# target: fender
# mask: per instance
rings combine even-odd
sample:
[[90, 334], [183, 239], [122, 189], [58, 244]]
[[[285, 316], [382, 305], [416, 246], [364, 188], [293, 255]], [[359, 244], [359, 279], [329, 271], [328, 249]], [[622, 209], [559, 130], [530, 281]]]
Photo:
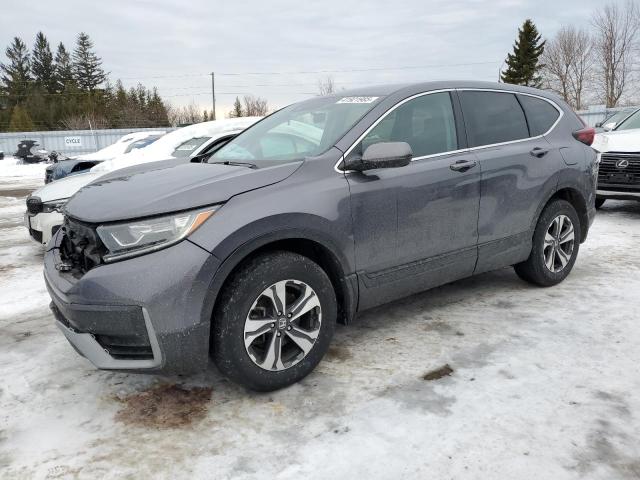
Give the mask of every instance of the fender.
[[[300, 223], [292, 220], [292, 214], [261, 219], [256, 222], [241, 229], [229, 236], [210, 253], [220, 261], [220, 265], [212, 279], [202, 307], [201, 316], [201, 323], [210, 322], [218, 295], [228, 277], [241, 262], [253, 253], [267, 245], [282, 241], [288, 241], [303, 240], [312, 242], [331, 255], [338, 278], [337, 293], [342, 299], [342, 305], [344, 322], [348, 323], [355, 315], [358, 302], [358, 287], [356, 275], [353, 270], [352, 264], [343, 253], [335, 239], [322, 230], [309, 226], [309, 215], [299, 214], [294, 217], [304, 217], [305, 222]], [[250, 240], [242, 242], [247, 236], [245, 230], [252, 230], [254, 234]], [[274, 229], [276, 224], [280, 224], [280, 228]], [[327, 221], [316, 217], [317, 221]], [[291, 226], [292, 223], [298, 223], [298, 226]], [[286, 221], [287, 227], [281, 225]]]
[[[582, 203], [586, 209], [587, 202], [583, 193], [584, 187], [576, 176], [577, 172], [573, 169], [566, 169], [564, 174], [559, 174], [556, 176], [557, 182], [555, 188], [547, 192], [538, 206], [532, 221], [530, 232], [532, 237], [543, 209], [553, 197], [557, 196], [559, 192], [566, 190], [570, 190], [572, 195], [577, 197], [578, 201]], [[580, 208], [575, 208], [581, 220], [581, 244], [586, 238], [589, 227], [588, 211], [582, 212]], [[573, 198], [565, 198], [573, 203]]]

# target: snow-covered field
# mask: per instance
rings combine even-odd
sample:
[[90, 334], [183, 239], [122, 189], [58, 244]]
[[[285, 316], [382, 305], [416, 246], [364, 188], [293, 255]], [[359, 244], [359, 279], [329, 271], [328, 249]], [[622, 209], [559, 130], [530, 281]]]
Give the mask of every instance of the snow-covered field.
[[[278, 478], [563, 479], [638, 479], [640, 473], [640, 203], [610, 202], [601, 211], [569, 279], [556, 288], [542, 289], [525, 284], [509, 269], [480, 275], [365, 313], [351, 326], [338, 328], [330, 353], [313, 374], [296, 386], [271, 394], [253, 394], [227, 382], [211, 367], [206, 374], [190, 378], [142, 376], [98, 371], [76, 354], [53, 324], [41, 273], [42, 250], [29, 240], [21, 222], [25, 192], [42, 183], [43, 168], [0, 163], [0, 478], [166, 478], [249, 479]], [[448, 364], [453, 371], [447, 376], [427, 375]]]

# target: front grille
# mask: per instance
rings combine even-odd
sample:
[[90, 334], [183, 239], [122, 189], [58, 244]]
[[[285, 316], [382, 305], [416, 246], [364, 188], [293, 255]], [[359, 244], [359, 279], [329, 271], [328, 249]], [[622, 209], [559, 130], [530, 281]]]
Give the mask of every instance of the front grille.
[[43, 204], [40, 198], [38, 197], [28, 197], [26, 201], [27, 210], [30, 214], [35, 215], [43, 211]]
[[640, 186], [640, 153], [629, 153], [609, 152], [602, 154], [601, 162], [599, 168], [598, 181], [599, 185], [634, 186]]
[[71, 271], [76, 277], [82, 275], [93, 268], [101, 264], [103, 256], [106, 252], [106, 249], [101, 242], [93, 225], [87, 224], [66, 217], [62, 227], [63, 237], [60, 246], [60, 257], [67, 270]]

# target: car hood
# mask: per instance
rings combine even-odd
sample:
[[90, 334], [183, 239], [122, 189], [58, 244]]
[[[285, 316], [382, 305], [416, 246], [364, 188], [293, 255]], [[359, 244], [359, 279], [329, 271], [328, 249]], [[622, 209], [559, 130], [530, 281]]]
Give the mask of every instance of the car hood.
[[297, 162], [257, 169], [240, 166], [195, 163], [179, 164], [172, 162], [158, 162], [154, 164], [145, 164], [119, 170], [104, 175], [98, 180], [83, 188], [68, 202], [65, 208], [67, 214], [78, 220], [91, 223], [114, 222], [197, 208], [227, 201], [232, 196], [279, 182], [291, 175], [303, 162]]
[[600, 152], [640, 152], [640, 129], [632, 129], [628, 130], [614, 131], [596, 134], [592, 147]]
[[82, 173], [64, 178], [50, 183], [38, 189], [31, 194], [31, 196], [40, 198], [42, 202], [47, 202], [69, 198], [84, 186], [105, 174], [103, 173], [91, 173]]

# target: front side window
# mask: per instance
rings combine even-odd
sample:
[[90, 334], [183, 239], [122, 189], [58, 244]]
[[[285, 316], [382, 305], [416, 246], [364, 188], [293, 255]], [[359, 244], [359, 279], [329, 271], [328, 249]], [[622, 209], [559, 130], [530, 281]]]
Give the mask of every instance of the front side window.
[[521, 104], [525, 111], [531, 136], [537, 136], [542, 135], [549, 131], [560, 115], [559, 111], [552, 105], [548, 102], [539, 98], [533, 97], [526, 95], [518, 95]]
[[383, 98], [375, 96], [332, 96], [312, 99], [289, 106], [267, 117], [236, 137], [209, 157], [208, 163], [233, 162], [247, 162], [259, 167], [302, 160], [307, 157], [320, 155], [330, 148], [370, 110]]
[[524, 139], [530, 137], [524, 113], [514, 94], [508, 93], [481, 91], [460, 91], [459, 96], [462, 106], [465, 123], [468, 132], [469, 146], [474, 147]]
[[365, 136], [361, 143], [354, 150], [355, 154], [363, 154], [367, 147], [373, 144], [383, 142], [406, 142], [411, 146], [414, 158], [457, 150], [458, 146], [455, 121], [450, 94], [445, 92], [426, 94], [406, 102], [391, 112]]

